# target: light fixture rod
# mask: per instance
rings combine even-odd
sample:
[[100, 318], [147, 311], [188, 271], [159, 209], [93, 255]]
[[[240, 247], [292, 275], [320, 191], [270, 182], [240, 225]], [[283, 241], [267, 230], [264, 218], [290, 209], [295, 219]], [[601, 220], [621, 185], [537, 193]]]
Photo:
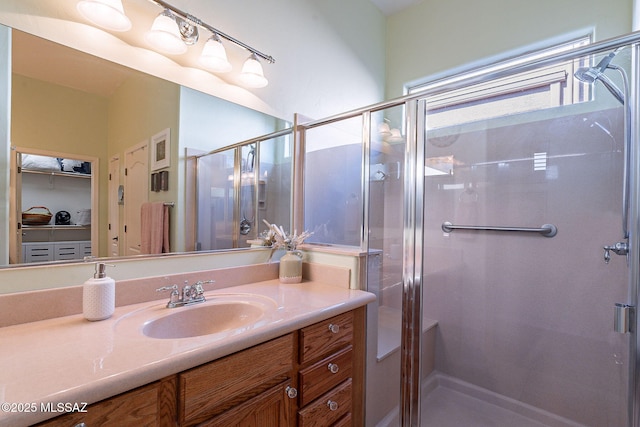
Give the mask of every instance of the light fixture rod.
[[270, 63], [275, 63], [275, 60], [272, 56], [265, 54], [254, 48], [202, 21], [198, 18], [190, 14], [186, 13], [162, 0], [148, 0], [151, 2], [159, 6], [170, 10], [185, 20], [206, 29], [212, 33], [217, 35], [232, 43], [233, 43], [255, 54]]

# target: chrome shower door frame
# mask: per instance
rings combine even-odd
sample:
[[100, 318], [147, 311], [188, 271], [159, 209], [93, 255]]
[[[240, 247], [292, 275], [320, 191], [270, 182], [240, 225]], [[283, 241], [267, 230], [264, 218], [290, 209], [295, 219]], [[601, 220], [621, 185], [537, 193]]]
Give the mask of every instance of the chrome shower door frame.
[[629, 170], [629, 209], [628, 216], [630, 220], [628, 225], [629, 231], [629, 244], [628, 265], [629, 271], [628, 304], [635, 307], [631, 334], [635, 335], [635, 340], [631, 340], [629, 351], [630, 355], [629, 374], [629, 401], [628, 405], [629, 419], [629, 425], [633, 427], [640, 427], [640, 361], [638, 357], [640, 353], [640, 322], [638, 318], [638, 296], [640, 276], [640, 149], [640, 110], [639, 106], [640, 100], [640, 44], [634, 44], [632, 48], [632, 66], [630, 84], [630, 109], [631, 123], [629, 127], [630, 137]]
[[421, 417], [421, 369], [423, 293], [423, 267], [424, 185], [426, 100], [408, 100], [405, 105], [405, 120], [407, 144], [405, 153], [404, 214], [403, 275], [401, 362], [401, 393], [400, 408], [401, 426], [419, 426]]

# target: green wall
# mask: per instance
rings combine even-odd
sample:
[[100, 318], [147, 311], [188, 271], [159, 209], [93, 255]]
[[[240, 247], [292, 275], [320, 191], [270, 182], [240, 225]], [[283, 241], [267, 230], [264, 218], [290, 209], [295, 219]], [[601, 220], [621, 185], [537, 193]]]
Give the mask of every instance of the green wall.
[[633, 0], [604, 1], [600, 0], [482, 0], [424, 0], [418, 4], [389, 17], [387, 21], [387, 61], [386, 94], [388, 99], [403, 95], [403, 85], [408, 82], [456, 69], [469, 68], [472, 64], [520, 51], [526, 47], [534, 47], [546, 41], [556, 40], [570, 34], [585, 34], [593, 30], [595, 42], [631, 32]]

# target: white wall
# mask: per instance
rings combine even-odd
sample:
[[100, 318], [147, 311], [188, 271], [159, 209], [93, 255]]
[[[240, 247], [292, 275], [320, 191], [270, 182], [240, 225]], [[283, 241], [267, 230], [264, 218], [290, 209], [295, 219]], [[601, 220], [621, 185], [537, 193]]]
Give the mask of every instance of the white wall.
[[540, 0], [536, 1], [514, 0], [486, 0], [482, 1], [458, 0], [424, 0], [416, 5], [389, 17], [387, 29], [387, 69], [386, 92], [388, 98], [402, 96], [404, 83], [456, 69], [464, 69], [481, 62], [522, 52], [524, 47], [533, 47], [569, 34], [585, 34], [593, 29], [595, 41], [611, 38], [631, 31], [633, 0], [604, 1], [600, 0]]

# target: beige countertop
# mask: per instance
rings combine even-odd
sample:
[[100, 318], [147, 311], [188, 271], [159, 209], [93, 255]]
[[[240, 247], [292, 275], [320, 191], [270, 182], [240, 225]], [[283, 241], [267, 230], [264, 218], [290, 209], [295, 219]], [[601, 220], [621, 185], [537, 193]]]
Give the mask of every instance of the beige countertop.
[[374, 301], [376, 297], [371, 293], [309, 281], [298, 284], [280, 284], [278, 279], [221, 289], [205, 293], [208, 304], [221, 294], [252, 294], [255, 299], [269, 301], [270, 307], [258, 321], [242, 329], [189, 338], [173, 339], [159, 339], [146, 337], [142, 332], [144, 321], [177, 310], [188, 310], [197, 306], [169, 309], [165, 307], [168, 298], [160, 300], [118, 307], [110, 319], [89, 323], [81, 314], [0, 328], [0, 426], [13, 426], [26, 425], [62, 414], [41, 410], [48, 404], [76, 404], [80, 406], [101, 400], [271, 339]]

